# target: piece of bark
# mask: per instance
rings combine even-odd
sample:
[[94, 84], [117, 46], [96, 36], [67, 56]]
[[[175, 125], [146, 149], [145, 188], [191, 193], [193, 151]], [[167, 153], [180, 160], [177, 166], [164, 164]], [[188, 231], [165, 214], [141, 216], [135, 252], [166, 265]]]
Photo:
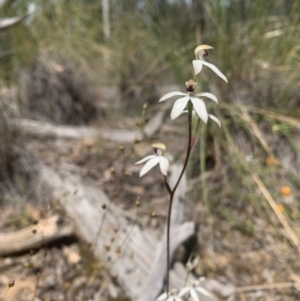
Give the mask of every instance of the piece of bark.
[[[142, 229], [139, 225], [133, 225], [133, 220], [124, 216], [121, 210], [112, 203], [109, 212], [103, 209], [104, 203], [108, 208], [109, 200], [102, 190], [97, 187], [83, 183], [81, 178], [65, 170], [60, 170], [57, 172], [51, 168], [46, 166], [41, 166], [38, 179], [44, 188], [43, 195], [47, 195], [51, 198], [60, 199], [60, 203], [67, 213], [72, 219], [80, 237], [90, 244], [95, 256], [104, 263], [110, 274], [115, 277], [118, 282], [123, 288], [128, 296], [133, 300], [137, 300], [141, 293], [141, 289], [144, 285], [150, 271], [157, 243], [156, 236], [146, 229]], [[175, 236], [171, 243], [171, 249], [174, 249], [194, 233], [194, 223], [187, 223], [172, 232]], [[106, 216], [100, 237], [96, 241], [96, 236], [103, 219], [105, 213]]]
[[0, 233], [0, 256], [5, 256], [23, 252], [33, 249], [45, 246], [45, 245], [62, 238], [72, 236], [74, 233], [74, 231], [70, 225], [59, 225], [59, 216], [55, 215], [48, 218], [40, 221], [35, 225], [30, 226], [23, 229], [11, 232], [4, 233]]

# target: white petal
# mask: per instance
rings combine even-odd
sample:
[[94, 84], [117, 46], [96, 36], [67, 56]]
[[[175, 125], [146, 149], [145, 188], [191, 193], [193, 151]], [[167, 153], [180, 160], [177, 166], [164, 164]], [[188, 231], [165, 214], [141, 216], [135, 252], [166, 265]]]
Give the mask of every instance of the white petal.
[[173, 120], [179, 116], [183, 111], [187, 104], [190, 98], [190, 96], [186, 96], [184, 97], [179, 99], [174, 102], [173, 108], [171, 112], [171, 119]]
[[203, 61], [201, 60], [193, 60], [192, 65], [193, 63], [194, 70], [194, 74], [196, 75], [200, 73], [202, 69], [203, 65]]
[[228, 81], [225, 75], [221, 73], [221, 72], [215, 65], [208, 63], [204, 61], [203, 60], [203, 64], [210, 68], [212, 70], [221, 78], [227, 83], [228, 83]]
[[219, 127], [221, 127], [221, 123], [219, 119], [213, 115], [212, 114], [208, 114], [209, 119], [210, 118], [217, 123]]
[[[195, 111], [193, 110], [192, 112], [192, 116], [193, 118], [197, 115]], [[184, 110], [182, 113], [182, 114], [187, 113], [188, 113], [188, 110]]]
[[135, 164], [139, 164], [144, 163], [144, 162], [149, 160], [154, 157], [156, 157], [156, 155], [151, 155], [149, 156], [148, 156], [135, 163]]
[[202, 287], [201, 288], [200, 286], [195, 288], [196, 290], [197, 291], [201, 294], [206, 295], [204, 296], [212, 297], [212, 296], [207, 290]]
[[162, 97], [160, 98], [159, 102], [163, 101], [174, 96], [184, 96], [188, 94], [181, 92], [174, 91], [176, 92], [171, 92], [166, 94]]
[[140, 172], [140, 177], [142, 177], [144, 175], [151, 169], [159, 162], [159, 157], [157, 156], [155, 156], [149, 160], [144, 166]]
[[206, 123], [207, 123], [208, 117], [208, 115], [204, 101], [195, 97], [191, 97], [191, 100], [193, 104], [193, 107], [199, 117]]
[[191, 288], [190, 287], [186, 287], [184, 288], [183, 288], [180, 290], [179, 295], [181, 298], [183, 296], [190, 291]]
[[197, 293], [193, 287], [190, 291], [190, 295], [193, 300], [196, 301], [200, 301]]
[[163, 175], [167, 176], [168, 169], [169, 165], [169, 162], [167, 158], [162, 156], [159, 156], [159, 159], [160, 169]]
[[211, 93], [205, 92], [201, 93], [199, 93], [194, 96], [198, 96], [202, 97], [200, 96], [204, 97], [207, 97], [214, 101], [218, 104], [218, 100], [216, 96]]
[[183, 301], [180, 297], [176, 296], [174, 298], [175, 301]]
[[164, 293], [160, 295], [156, 300], [157, 301], [161, 301], [166, 300], [167, 296], [167, 293]]

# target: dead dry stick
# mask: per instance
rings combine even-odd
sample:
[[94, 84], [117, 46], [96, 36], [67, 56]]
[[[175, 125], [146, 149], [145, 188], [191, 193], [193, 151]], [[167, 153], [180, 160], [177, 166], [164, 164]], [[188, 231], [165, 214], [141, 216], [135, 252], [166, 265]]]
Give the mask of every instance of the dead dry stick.
[[246, 110], [247, 111], [262, 115], [269, 119], [277, 120], [290, 125], [295, 128], [296, 128], [300, 129], [300, 120], [277, 112], [256, 107], [244, 106], [240, 105], [236, 105], [220, 104], [220, 106], [229, 109], [235, 114], [239, 116], [240, 116], [240, 112], [241, 108]]
[[242, 115], [242, 119], [248, 124], [251, 129], [253, 133], [260, 142], [263, 147], [268, 154], [271, 155], [272, 153], [270, 146], [268, 144], [264, 138], [263, 135], [256, 122], [254, 122], [250, 115], [245, 107], [240, 107], [240, 108]]
[[278, 113], [263, 109], [259, 108], [249, 108], [249, 110], [252, 110], [256, 112], [264, 115], [269, 118], [279, 120], [285, 123], [289, 124], [294, 127], [300, 129], [300, 123], [299, 119], [298, 119]]
[[287, 235], [291, 241], [296, 247], [298, 250], [299, 253], [300, 251], [300, 243], [299, 239], [291, 228], [283, 214], [278, 209], [277, 211], [277, 207], [276, 203], [262, 181], [261, 180], [256, 174], [252, 174], [252, 177], [254, 181], [257, 185], [263, 195], [268, 202], [275, 214], [287, 233]]
[[235, 289], [234, 293], [239, 293], [239, 294], [252, 291], [265, 290], [280, 289], [291, 288], [295, 286], [295, 284], [291, 282], [288, 282], [284, 283], [277, 283], [269, 284], [257, 285], [241, 287]]

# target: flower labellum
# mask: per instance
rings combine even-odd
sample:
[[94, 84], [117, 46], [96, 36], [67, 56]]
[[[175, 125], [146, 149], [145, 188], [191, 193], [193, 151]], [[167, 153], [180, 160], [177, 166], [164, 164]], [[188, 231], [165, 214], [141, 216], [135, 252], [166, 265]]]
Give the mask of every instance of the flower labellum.
[[166, 151], [166, 147], [164, 144], [160, 143], [156, 143], [150, 146], [154, 148], [155, 155], [152, 155], [148, 156], [137, 162], [134, 164], [140, 164], [146, 162], [147, 162], [144, 166], [140, 172], [140, 178], [144, 175], [155, 166], [159, 164], [161, 172], [164, 176], [168, 176], [167, 175], [169, 164], [169, 162], [167, 158], [163, 156], [164, 152]]
[[214, 48], [208, 45], [201, 45], [197, 47], [196, 46], [195, 52], [196, 60], [193, 60], [194, 74], [196, 75], [200, 73], [204, 65], [208, 67], [213, 71], [221, 78], [227, 83], [228, 83], [228, 81], [225, 75], [214, 65], [205, 61], [204, 57], [206, 57], [209, 55], [208, 54], [207, 50], [212, 49]]
[[194, 53], [195, 51], [195, 55], [196, 59], [204, 59], [202, 58], [208, 56], [208, 54], [207, 50], [212, 49], [213, 49], [213, 47], [208, 45], [200, 45], [196, 47]]
[[197, 84], [194, 80], [190, 79], [192, 80], [190, 80], [186, 82], [185, 81], [186, 89], [187, 93], [194, 93], [195, 88]]

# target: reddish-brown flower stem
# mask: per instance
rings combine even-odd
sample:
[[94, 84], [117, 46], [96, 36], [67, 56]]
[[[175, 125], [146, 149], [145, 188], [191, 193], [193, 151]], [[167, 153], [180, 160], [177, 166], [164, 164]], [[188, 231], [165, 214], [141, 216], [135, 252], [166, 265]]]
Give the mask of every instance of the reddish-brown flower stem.
[[181, 172], [175, 185], [173, 189], [171, 189], [167, 181], [166, 175], [164, 178], [165, 185], [170, 197], [169, 204], [167, 220], [167, 252], [166, 250], [167, 255], [167, 259], [166, 284], [166, 289], [167, 295], [169, 292], [169, 282], [170, 260], [170, 227], [171, 217], [173, 198], [176, 191], [184, 173], [186, 169], [192, 147], [192, 114], [191, 110], [189, 110], [188, 119], [188, 133], [189, 131], [188, 141], [187, 146], [188, 144], [187, 151], [185, 161]]
[[172, 191], [168, 183], [167, 178], [168, 177], [164, 176], [164, 183], [167, 190], [170, 195], [172, 194]]

